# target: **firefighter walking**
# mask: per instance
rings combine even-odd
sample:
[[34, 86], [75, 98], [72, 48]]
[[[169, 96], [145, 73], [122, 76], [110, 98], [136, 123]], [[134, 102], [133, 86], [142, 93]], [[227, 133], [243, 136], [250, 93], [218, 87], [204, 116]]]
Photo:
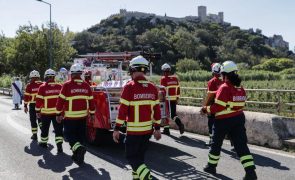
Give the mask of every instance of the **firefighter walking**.
[[[171, 118], [177, 125], [181, 134], [185, 133], [184, 132], [184, 126], [180, 119], [177, 115], [176, 112], [176, 108], [179, 100], [180, 94], [180, 85], [177, 77], [176, 76], [172, 76], [170, 75], [171, 71], [171, 68], [169, 64], [166, 63], [162, 65], [161, 70], [163, 71], [164, 75], [161, 79], [160, 84], [166, 87], [166, 96], [170, 102], [170, 108]], [[164, 129], [163, 133], [169, 135], [170, 135], [170, 129], [169, 122], [166, 122], [168, 123], [164, 125]]]
[[45, 75], [44, 75], [46, 83], [45, 83], [39, 87], [38, 93], [36, 97], [36, 107], [37, 117], [41, 118], [42, 122], [41, 135], [41, 139], [39, 142], [39, 146], [44, 147], [42, 148], [47, 148], [47, 143], [49, 139], [49, 130], [51, 122], [52, 122], [54, 128], [55, 134], [55, 140], [57, 148], [58, 153], [62, 153], [63, 151], [62, 145], [63, 141], [63, 126], [61, 123], [57, 123], [56, 118], [57, 113], [56, 110], [56, 103], [60, 92], [62, 87], [61, 85], [55, 82], [55, 77], [56, 73], [53, 69], [49, 69], [45, 71]]
[[[213, 104], [215, 98], [216, 92], [221, 84], [224, 83], [219, 79], [220, 77], [220, 71], [221, 65], [218, 63], [214, 63], [211, 65], [211, 69], [213, 77], [213, 78], [210, 79], [207, 84], [207, 96], [205, 100], [203, 105], [205, 106], [209, 106]], [[210, 139], [208, 143], [205, 144], [209, 147], [212, 143], [212, 135], [213, 137], [212, 129], [214, 122], [214, 118], [215, 120], [214, 114], [208, 114], [207, 117], [208, 117], [208, 121], [209, 137]]]
[[213, 140], [208, 156], [208, 164], [204, 167], [204, 171], [210, 173], [215, 174], [217, 165], [220, 158], [220, 153], [222, 144], [226, 134], [228, 134], [232, 139], [234, 147], [246, 172], [244, 179], [247, 180], [253, 180], [257, 179], [254, 161], [252, 156], [247, 145], [247, 139], [245, 125], [245, 116], [242, 109], [245, 106], [246, 96], [245, 90], [240, 86], [241, 80], [237, 73], [238, 69], [235, 63], [231, 61], [227, 61], [222, 64], [221, 69], [221, 73], [224, 79], [225, 83], [220, 86], [216, 93], [215, 102], [210, 106], [206, 106], [202, 108], [203, 112], [209, 114], [215, 114], [215, 121], [213, 127]]
[[63, 86], [58, 98], [56, 108], [58, 114], [56, 118], [60, 124], [63, 118], [64, 128], [64, 134], [69, 142], [72, 152], [73, 150], [72, 160], [80, 166], [84, 161], [84, 157], [86, 150], [82, 143], [85, 141], [86, 127], [86, 120], [90, 113], [91, 120], [95, 120], [94, 119], [95, 108], [93, 98], [92, 91], [90, 87], [86, 82], [81, 79], [83, 68], [78, 64], [73, 64], [70, 69], [71, 76], [71, 80], [67, 81]]
[[139, 179], [141, 180], [152, 179], [149, 168], [145, 164], [145, 153], [149, 145], [149, 140], [152, 133], [157, 141], [161, 138], [160, 125], [160, 109], [158, 97], [158, 91], [155, 85], [148, 81], [146, 79], [144, 75], [148, 70], [148, 61], [141, 56], [137, 56], [130, 61], [129, 72], [132, 78], [123, 88], [120, 100], [119, 113], [116, 121], [116, 125], [113, 134], [114, 141], [118, 143], [120, 134], [119, 129], [127, 120], [127, 134], [125, 144], [126, 157], [133, 170], [133, 179]]
[[[26, 114], [29, 110], [29, 113], [31, 125], [32, 134], [31, 139], [33, 140], [37, 140], [37, 139], [38, 125], [41, 130], [42, 124], [41, 119], [37, 118], [35, 108], [36, 104], [35, 100], [39, 87], [43, 84], [40, 80], [40, 75], [38, 71], [34, 70], [30, 72], [29, 78], [31, 79], [29, 84], [27, 84], [24, 95], [24, 111]], [[28, 106], [29, 104], [29, 108], [28, 110]], [[37, 126], [37, 122], [38, 120], [38, 124]]]

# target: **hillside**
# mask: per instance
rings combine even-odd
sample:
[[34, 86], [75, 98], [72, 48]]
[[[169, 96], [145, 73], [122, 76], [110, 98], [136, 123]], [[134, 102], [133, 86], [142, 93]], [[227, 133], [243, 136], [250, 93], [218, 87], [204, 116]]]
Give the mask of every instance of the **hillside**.
[[186, 58], [193, 59], [198, 62], [201, 68], [208, 69], [212, 62], [221, 62], [227, 60], [233, 60], [238, 63], [242, 63], [248, 67], [252, 67], [261, 63], [262, 59], [277, 58], [288, 58], [295, 59], [293, 53], [285, 48], [276, 48], [270, 47], [269, 43], [270, 39], [262, 34], [247, 30], [243, 30], [236, 26], [232, 26], [228, 23], [220, 24], [209, 22], [203, 23], [196, 19], [188, 17], [182, 18], [177, 18], [162, 16], [158, 16], [154, 14], [138, 13], [132, 13], [122, 13], [113, 15], [88, 29], [82, 32], [76, 34], [73, 45], [79, 54], [83, 54], [92, 52], [117, 51], [126, 51], [139, 50], [143, 46], [150, 45], [150, 51], [161, 52], [162, 56], [161, 60], [156, 62], [155, 70], [159, 72], [160, 64], [167, 62], [174, 64], [180, 59]]

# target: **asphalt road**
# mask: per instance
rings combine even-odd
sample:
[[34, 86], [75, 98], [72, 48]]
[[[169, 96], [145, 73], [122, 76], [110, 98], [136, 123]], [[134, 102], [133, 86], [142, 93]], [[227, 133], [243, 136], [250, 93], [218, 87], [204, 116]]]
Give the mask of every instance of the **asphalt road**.
[[[112, 143], [111, 139], [106, 143], [98, 146], [88, 145], [84, 165], [80, 167], [73, 163], [70, 158], [71, 153], [68, 143], [63, 144], [65, 154], [57, 155], [52, 130], [49, 139], [50, 147], [45, 150], [39, 147], [37, 142], [31, 141], [31, 137], [29, 118], [22, 110], [12, 110], [13, 107], [11, 98], [6, 96], [0, 96], [0, 180], [7, 180], [23, 179], [28, 180], [34, 179], [67, 180], [71, 179], [80, 180], [94, 180], [107, 179], [121, 180], [131, 179], [131, 169], [124, 157], [124, 146]], [[227, 141], [224, 142], [221, 158], [217, 170], [218, 174], [215, 176], [210, 175], [202, 171], [202, 167], [206, 164], [207, 160], [208, 148], [203, 145], [207, 141], [207, 137], [188, 133], [180, 136], [177, 131], [173, 131], [170, 137], [163, 135], [161, 141], [156, 141], [152, 139], [148, 153], [146, 155], [147, 165], [152, 171], [152, 175], [159, 179], [241, 179], [244, 175], [244, 171], [235, 153], [231, 151]], [[257, 166], [257, 172], [259, 179], [272, 180], [295, 180], [295, 154], [288, 153], [281, 151], [255, 146], [250, 146]]]

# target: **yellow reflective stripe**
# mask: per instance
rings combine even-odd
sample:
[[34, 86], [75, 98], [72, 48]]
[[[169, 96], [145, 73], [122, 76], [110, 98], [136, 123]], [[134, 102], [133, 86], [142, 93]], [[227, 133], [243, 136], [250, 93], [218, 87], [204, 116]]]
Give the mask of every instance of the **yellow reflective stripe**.
[[228, 109], [230, 110], [227, 109], [226, 110], [216, 113], [215, 116], [218, 116], [228, 114], [235, 112], [242, 111], [240, 110], [235, 111], [233, 110]]
[[120, 103], [125, 105], [128, 106], [130, 105], [129, 101], [126, 100], [122, 98], [120, 98]]
[[89, 98], [89, 96], [85, 96], [79, 95], [81, 96], [77, 96], [67, 97], [64, 99], [69, 100], [83, 99], [88, 100]]
[[77, 79], [75, 79], [74, 82], [83, 82], [83, 80]]
[[89, 111], [89, 113], [94, 114], [95, 113], [95, 109], [94, 111]]
[[235, 106], [243, 106], [241, 107], [245, 106], [245, 102], [228, 102], [228, 104], [229, 104], [231, 108]]
[[72, 151], [76, 151], [80, 146], [83, 146], [78, 142], [76, 142], [72, 148]]
[[221, 156], [216, 156], [209, 153], [208, 155], [210, 158], [218, 160], [220, 157]]
[[179, 85], [167, 85], [166, 87], [167, 89], [174, 88], [179, 88], [181, 86]]
[[227, 105], [227, 103], [223, 101], [216, 99], [215, 98], [215, 103], [222, 106], [226, 107]]
[[44, 97], [45, 96], [37, 95], [36, 98], [38, 98], [43, 99]]
[[148, 81], [140, 80], [142, 81], [137, 81], [140, 83], [151, 83]]
[[139, 106], [137, 105], [135, 106], [134, 107], [134, 114], [135, 112], [134, 117], [134, 121], [135, 123], [139, 122]]
[[178, 100], [176, 99], [180, 96], [169, 96], [169, 99], [172, 100]]
[[44, 99], [51, 99], [58, 98], [60, 96], [58, 95], [52, 95], [50, 96], [44, 96]]
[[50, 82], [47, 84], [52, 85], [59, 85], [59, 83], [54, 82]]
[[133, 127], [127, 126], [127, 131], [140, 132], [144, 131], [148, 131], [152, 129], [152, 125], [148, 125], [150, 126], [140, 127]]
[[67, 99], [66, 98], [63, 94], [59, 94], [59, 97], [63, 99]]
[[155, 106], [151, 105], [151, 119], [154, 120], [154, 108], [153, 107]]
[[159, 103], [159, 101], [157, 100], [143, 100], [141, 101], [131, 101], [129, 104], [132, 106], [149, 105], [155, 105]]
[[253, 161], [249, 161], [251, 162], [244, 163], [243, 166], [245, 168], [249, 167], [250, 166], [254, 166], [255, 165]]
[[247, 156], [242, 156], [240, 159], [241, 162], [245, 160], [247, 160], [252, 159], [253, 161], [253, 156], [251, 155], [245, 155]]
[[23, 94], [27, 95], [31, 95], [29, 93], [26, 92]]
[[150, 170], [146, 168], [145, 168], [141, 174], [139, 175], [140, 179], [147, 179], [145, 178], [148, 173], [150, 173]]
[[208, 162], [208, 163], [213, 164], [218, 164], [218, 160], [213, 160], [209, 159]]
[[42, 113], [46, 114], [57, 113], [56, 108], [42, 108], [41, 110], [41, 114]]
[[88, 111], [86, 110], [82, 110], [84, 111], [65, 111], [65, 116], [68, 117], [83, 117], [88, 115]]
[[56, 110], [56, 113], [59, 114], [63, 111], [60, 111]]
[[116, 118], [116, 123], [121, 124], [122, 124], [126, 121], [124, 120], [123, 120]]
[[161, 124], [161, 120], [154, 120], [153, 123], [157, 124]]
[[141, 164], [143, 165], [140, 165], [136, 171], [136, 172], [138, 175], [146, 168], [147, 168], [145, 164]]
[[36, 111], [40, 111], [41, 108], [35, 108]]
[[216, 94], [216, 91], [207, 91], [207, 93]]
[[144, 122], [127, 122], [127, 125], [130, 126], [145, 126], [152, 125], [153, 122], [151, 121], [148, 121]]
[[211, 106], [206, 106], [206, 110], [208, 114], [209, 113], [211, 112], [210, 107]]
[[88, 100], [92, 100], [93, 98], [93, 96], [89, 96], [88, 99]]

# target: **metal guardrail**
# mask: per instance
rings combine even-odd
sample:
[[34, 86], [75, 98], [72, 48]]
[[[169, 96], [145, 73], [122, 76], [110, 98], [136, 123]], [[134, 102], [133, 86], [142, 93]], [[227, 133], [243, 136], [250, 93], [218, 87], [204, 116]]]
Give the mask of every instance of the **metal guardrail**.
[[[269, 89], [244, 89], [248, 92], [251, 93], [255, 93], [259, 92], [264, 93], [271, 93], [276, 97], [276, 101], [271, 102], [267, 101], [246, 101], [246, 109], [248, 110], [252, 110], [260, 112], [270, 112], [278, 114], [283, 114], [288, 113], [294, 116], [295, 112], [295, 103], [291, 102], [284, 102], [282, 96], [286, 93], [291, 93], [295, 95], [295, 90], [289, 90]], [[184, 97], [180, 97], [181, 100], [189, 100], [196, 101], [200, 102], [193, 105], [199, 105], [201, 106], [207, 93], [207, 88], [193, 87], [181, 87], [181, 89], [187, 91], [187, 92], [194, 91], [202, 91], [203, 96], [201, 97], [192, 97], [188, 96]], [[261, 105], [270, 106], [273, 108], [254, 108], [250, 106], [254, 106], [260, 106]], [[185, 102], [184, 105], [186, 105]]]
[[12, 96], [12, 90], [9, 88], [0, 88], [0, 94], [11, 96]]

